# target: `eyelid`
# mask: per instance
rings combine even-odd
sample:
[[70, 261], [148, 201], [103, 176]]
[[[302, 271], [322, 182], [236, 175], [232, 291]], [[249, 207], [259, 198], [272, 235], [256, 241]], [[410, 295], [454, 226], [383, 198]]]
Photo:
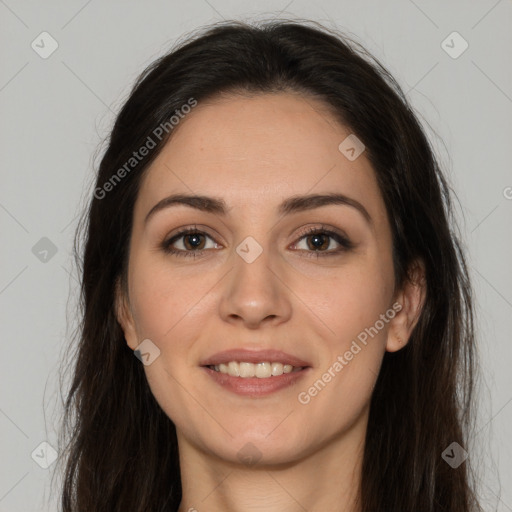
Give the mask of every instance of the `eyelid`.
[[311, 227], [306, 228], [297, 235], [299, 240], [309, 235], [317, 233], [322, 233], [339, 236], [345, 242], [348, 244], [353, 244], [348, 236], [343, 230], [330, 226], [322, 224], [323, 225]]
[[205, 235], [209, 237], [217, 243], [218, 243], [215, 239], [215, 237], [222, 238], [219, 234], [210, 234], [209, 231], [210, 229], [205, 226], [194, 224], [195, 225], [186, 226], [182, 228], [179, 228], [169, 235], [165, 237], [164, 242], [168, 243], [172, 240], [176, 240], [185, 235], [193, 233], [197, 233]]

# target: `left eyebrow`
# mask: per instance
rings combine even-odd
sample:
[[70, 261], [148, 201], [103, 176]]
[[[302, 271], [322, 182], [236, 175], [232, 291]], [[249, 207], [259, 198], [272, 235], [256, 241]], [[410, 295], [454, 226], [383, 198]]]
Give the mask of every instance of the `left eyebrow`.
[[[370, 225], [374, 224], [372, 218], [364, 206], [356, 200], [345, 195], [336, 193], [328, 194], [315, 194], [303, 196], [293, 196], [285, 200], [279, 205], [278, 212], [281, 215], [287, 215], [298, 212], [310, 210], [324, 206], [331, 205], [341, 205], [353, 207], [361, 214]], [[198, 210], [225, 216], [228, 210], [226, 203], [222, 198], [199, 195], [175, 194], [163, 199], [154, 205], [146, 216], [144, 223], [147, 223], [150, 218], [160, 211], [176, 205], [185, 205]]]

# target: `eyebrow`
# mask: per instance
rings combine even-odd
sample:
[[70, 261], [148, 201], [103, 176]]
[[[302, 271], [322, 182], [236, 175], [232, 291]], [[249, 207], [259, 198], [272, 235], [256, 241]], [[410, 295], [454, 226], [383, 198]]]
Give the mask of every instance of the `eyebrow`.
[[[314, 194], [302, 196], [293, 196], [283, 201], [279, 206], [278, 211], [279, 215], [287, 215], [293, 213], [311, 210], [319, 207], [331, 205], [341, 205], [353, 207], [360, 213], [371, 226], [373, 223], [372, 218], [364, 206], [356, 200], [345, 195], [336, 193], [328, 194]], [[146, 223], [158, 212], [173, 206], [181, 205], [185, 205], [198, 210], [224, 216], [229, 210], [225, 202], [222, 198], [199, 195], [173, 194], [161, 200], [153, 206], [146, 216], [144, 223]]]

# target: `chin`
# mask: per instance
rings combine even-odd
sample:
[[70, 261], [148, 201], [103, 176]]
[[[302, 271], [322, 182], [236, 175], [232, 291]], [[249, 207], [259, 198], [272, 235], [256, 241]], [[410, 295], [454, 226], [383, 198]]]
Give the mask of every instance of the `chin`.
[[305, 445], [298, 439], [290, 438], [289, 432], [283, 431], [279, 437], [275, 432], [269, 435], [267, 430], [265, 433], [249, 433], [246, 431], [238, 435], [232, 431], [233, 438], [229, 438], [226, 443], [221, 443], [209, 447], [209, 451], [218, 457], [235, 464], [240, 464], [248, 466], [261, 467], [267, 465], [274, 465], [291, 463], [302, 458], [307, 451]]

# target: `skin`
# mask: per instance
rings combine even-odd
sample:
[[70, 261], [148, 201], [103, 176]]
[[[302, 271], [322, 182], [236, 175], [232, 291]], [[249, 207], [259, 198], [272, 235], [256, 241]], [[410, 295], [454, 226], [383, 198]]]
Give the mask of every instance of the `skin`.
[[[355, 511], [371, 395], [385, 351], [397, 351], [406, 344], [423, 305], [424, 290], [418, 279], [395, 291], [389, 219], [372, 168], [364, 153], [351, 162], [337, 148], [351, 131], [336, 122], [323, 103], [291, 92], [247, 97], [225, 97], [198, 104], [177, 127], [170, 141], [148, 169], [135, 204], [128, 273], [128, 297], [118, 288], [115, 308], [128, 345], [133, 350], [147, 337], [160, 349], [160, 356], [144, 368], [154, 397], [177, 428], [183, 495], [180, 511], [317, 511], [326, 510]], [[310, 374], [293, 385], [263, 398], [241, 397], [220, 387], [198, 366], [203, 359], [221, 350], [241, 347], [253, 349], [277, 348], [310, 362]], [[373, 325], [396, 302], [403, 308], [383, 327], [323, 389], [306, 404], [299, 403], [298, 394], [307, 390], [348, 350], [358, 334]], [[340, 192], [362, 203], [373, 220], [370, 225], [355, 208], [345, 205], [331, 205], [283, 216], [277, 215], [277, 205], [292, 195]], [[222, 197], [230, 209], [225, 216], [199, 211], [183, 204], [159, 211], [145, 224], [144, 217], [159, 200], [177, 192]], [[322, 226], [341, 230], [356, 246], [332, 256], [307, 258], [316, 250], [311, 236], [303, 238], [304, 229]], [[208, 234], [200, 239], [204, 254], [196, 258], [167, 255], [159, 245], [184, 227], [195, 226]], [[264, 251], [254, 262], [248, 264], [235, 250], [248, 235], [254, 238]], [[244, 464], [237, 456], [247, 450], [247, 442], [255, 446], [260, 457], [256, 464]], [[173, 242], [176, 249], [195, 251], [190, 239], [185, 236]], [[327, 238], [323, 251], [333, 251], [340, 246], [334, 238]]]

